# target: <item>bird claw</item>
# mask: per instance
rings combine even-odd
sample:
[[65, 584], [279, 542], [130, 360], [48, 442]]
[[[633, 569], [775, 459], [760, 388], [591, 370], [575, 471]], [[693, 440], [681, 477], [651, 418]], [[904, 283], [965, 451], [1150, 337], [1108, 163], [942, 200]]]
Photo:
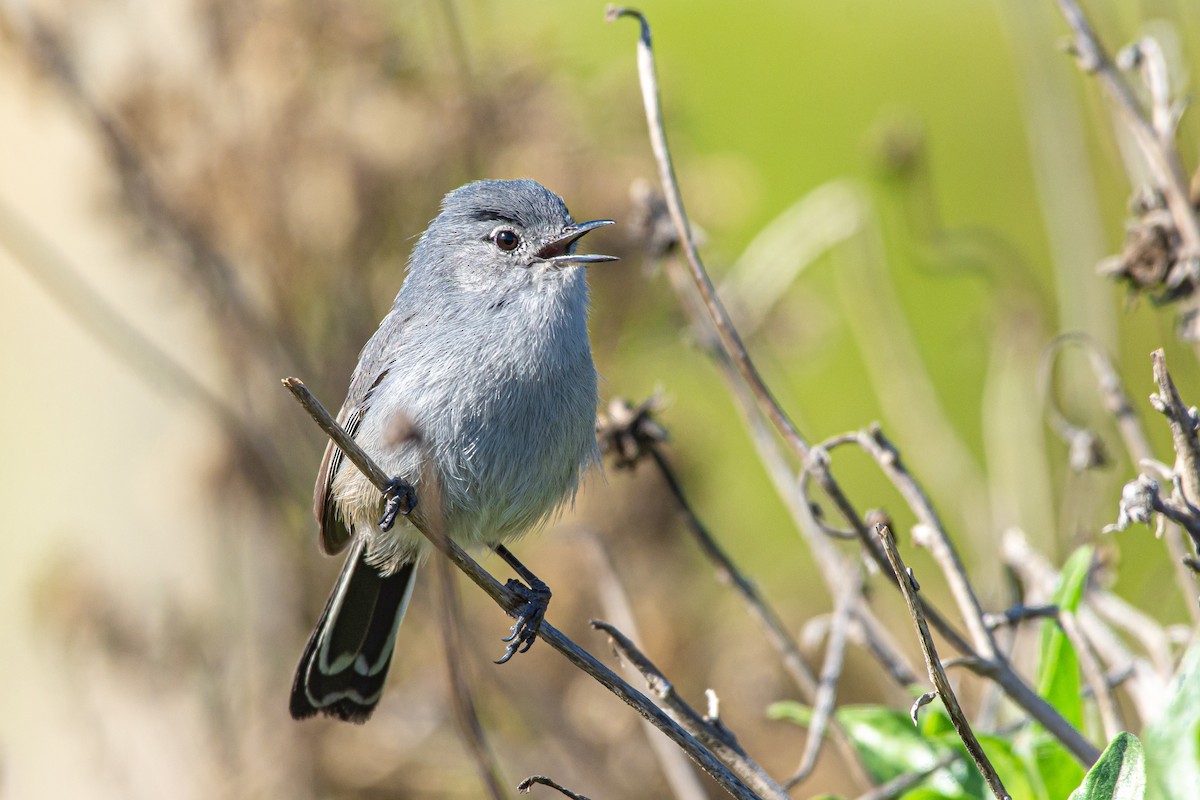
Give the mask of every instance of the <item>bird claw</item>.
[[408, 516], [417, 504], [417, 498], [414, 487], [399, 478], [392, 478], [383, 494], [385, 502], [384, 511], [378, 522], [380, 529], [385, 532], [392, 528], [398, 515]]
[[510, 635], [501, 639], [507, 643], [504, 655], [494, 663], [503, 664], [507, 662], [516, 654], [528, 651], [536, 639], [545, 615], [552, 593], [548, 586], [542, 581], [535, 579], [531, 581], [529, 586], [516, 579], [509, 579], [506, 584], [507, 588], [521, 597], [523, 604], [516, 613], [516, 621], [510, 629]]

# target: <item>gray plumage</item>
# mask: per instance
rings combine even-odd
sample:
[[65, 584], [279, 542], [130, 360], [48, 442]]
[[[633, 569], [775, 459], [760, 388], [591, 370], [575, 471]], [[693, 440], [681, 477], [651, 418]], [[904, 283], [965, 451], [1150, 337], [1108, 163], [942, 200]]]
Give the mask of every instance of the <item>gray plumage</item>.
[[[450, 537], [467, 546], [510, 541], [540, 524], [576, 491], [582, 473], [598, 459], [594, 434], [597, 380], [587, 333], [588, 293], [583, 266], [610, 257], [574, 255], [575, 240], [607, 221], [575, 225], [562, 200], [534, 181], [477, 181], [451, 192], [413, 250], [407, 275], [391, 309], [361, 352], [338, 420], [384, 471], [413, 485], [418, 496], [417, 519], [436, 519]], [[313, 503], [325, 551], [335, 553], [354, 543], [342, 574], [301, 661], [292, 695], [292, 714], [298, 718], [321, 712], [353, 721], [365, 721], [378, 699], [417, 566], [429, 548], [424, 538], [403, 518], [387, 533], [378, 528], [382, 495], [330, 442], [318, 474]], [[421, 503], [429, 496], [441, 499], [435, 515]], [[413, 432], [409, 441], [396, 442], [398, 425]]]

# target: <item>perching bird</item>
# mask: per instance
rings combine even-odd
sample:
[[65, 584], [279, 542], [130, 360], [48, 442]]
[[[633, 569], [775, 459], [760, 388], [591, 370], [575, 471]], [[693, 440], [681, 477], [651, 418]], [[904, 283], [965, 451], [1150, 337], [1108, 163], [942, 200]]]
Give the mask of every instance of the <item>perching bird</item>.
[[[584, 267], [615, 258], [573, 253], [578, 238], [612, 221], [574, 222], [561, 198], [532, 180], [474, 182], [449, 193], [411, 254], [407, 275], [391, 309], [362, 350], [338, 418], [341, 425], [395, 482], [395, 494], [415, 489], [418, 517], [436, 521], [450, 538], [464, 545], [490, 545], [521, 571], [502, 544], [538, 526], [575, 492], [582, 474], [598, 460], [594, 434], [597, 400], [597, 378], [587, 331], [588, 295]], [[380, 526], [385, 500], [378, 489], [330, 441], [318, 474], [313, 502], [323, 548], [330, 555], [350, 546], [344, 567], [299, 663], [289, 708], [297, 720], [321, 713], [348, 721], [365, 722], [380, 699], [400, 623], [429, 544], [404, 516]], [[533, 643], [550, 591], [526, 571], [522, 576], [531, 582], [528, 610], [516, 624], [504, 660]], [[440, 506], [434, 514], [420, 506], [423, 486]], [[412, 434], [397, 438], [397, 424]]]

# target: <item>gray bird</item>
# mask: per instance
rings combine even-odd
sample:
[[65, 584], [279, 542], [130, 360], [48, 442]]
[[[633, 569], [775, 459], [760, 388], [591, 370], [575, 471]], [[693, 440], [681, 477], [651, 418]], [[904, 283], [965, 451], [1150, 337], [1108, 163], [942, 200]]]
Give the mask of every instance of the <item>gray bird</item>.
[[[411, 254], [407, 274], [392, 307], [361, 352], [338, 421], [388, 475], [396, 476], [385, 514], [384, 496], [330, 441], [315, 486], [314, 507], [324, 551], [332, 555], [350, 546], [344, 567], [300, 661], [291, 694], [290, 712], [297, 720], [321, 713], [348, 721], [365, 722], [378, 703], [392, 657], [397, 630], [410, 598], [418, 565], [428, 553], [429, 544], [404, 516], [391, 524], [408, 491], [439, 508], [418, 507], [412, 516], [437, 525], [460, 545], [493, 546], [526, 580], [527, 609], [514, 627], [503, 661], [532, 644], [550, 592], [502, 546], [542, 523], [576, 491], [581, 475], [598, 460], [594, 431], [598, 384], [587, 331], [588, 295], [584, 266], [614, 260], [613, 256], [574, 254], [577, 240], [611, 220], [575, 223], [561, 199], [533, 180], [473, 182], [449, 193]], [[397, 436], [398, 425], [411, 433]]]

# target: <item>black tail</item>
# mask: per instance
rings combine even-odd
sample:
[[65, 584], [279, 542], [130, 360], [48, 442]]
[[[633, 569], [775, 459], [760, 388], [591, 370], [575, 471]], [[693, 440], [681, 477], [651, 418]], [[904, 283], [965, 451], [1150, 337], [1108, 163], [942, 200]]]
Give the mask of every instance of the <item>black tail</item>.
[[298, 667], [290, 699], [290, 712], [294, 719], [305, 719], [319, 712], [347, 721], [361, 723], [368, 719], [381, 696], [393, 652], [396, 633], [410, 598], [417, 564], [403, 564], [394, 574], [382, 575], [366, 561], [364, 543], [360, 540], [353, 545], [323, 613], [308, 642]]

